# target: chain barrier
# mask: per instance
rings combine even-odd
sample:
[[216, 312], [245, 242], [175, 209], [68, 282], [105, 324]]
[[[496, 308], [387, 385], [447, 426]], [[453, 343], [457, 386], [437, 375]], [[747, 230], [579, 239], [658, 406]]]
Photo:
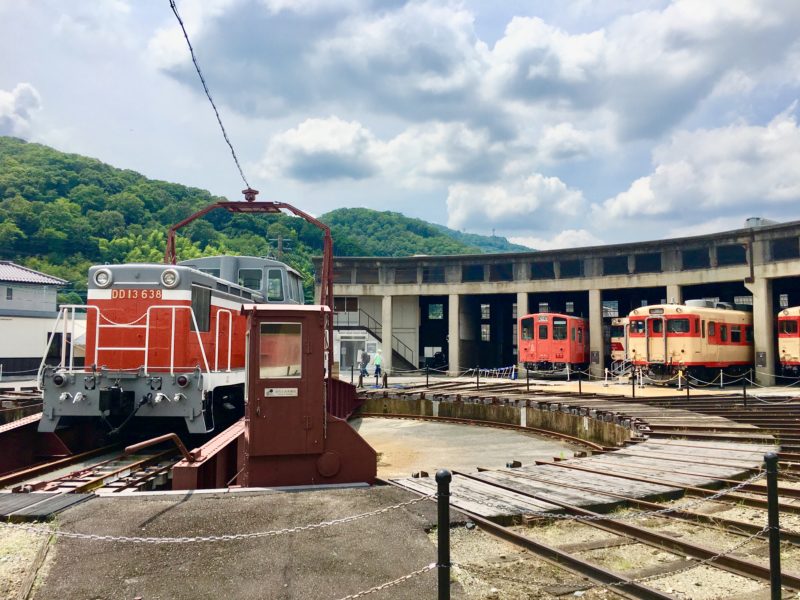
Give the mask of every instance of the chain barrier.
[[758, 537], [767, 533], [770, 529], [770, 525], [765, 525], [762, 529], [748, 536], [733, 546], [712, 556], [680, 569], [666, 573], [659, 573], [644, 577], [627, 580], [622, 580], [615, 582], [600, 585], [599, 587], [609, 589], [615, 587], [620, 587], [631, 584], [640, 584], [666, 577], [670, 577], [690, 571], [700, 567], [708, 565], [725, 556], [729, 555], [743, 547]]
[[94, 534], [88, 534], [55, 530], [43, 526], [12, 523], [0, 523], [0, 527], [13, 530], [23, 530], [34, 534], [53, 535], [69, 539], [76, 539], [111, 542], [152, 544], [187, 543], [220, 542], [255, 539], [293, 533], [323, 529], [328, 527], [352, 522], [416, 504], [423, 501], [434, 499], [436, 494], [417, 498], [369, 512], [350, 516], [334, 520], [275, 530], [247, 533], [205, 536], [181, 537], [134, 537]]
[[19, 371], [8, 371], [4, 370], [0, 371], [0, 374], [5, 375], [13, 375], [28, 374], [32, 374], [37, 373], [39, 369], [38, 368], [34, 368], [34, 369], [23, 370]]
[[376, 592], [390, 588], [405, 582], [425, 573], [434, 570], [440, 566], [435, 563], [431, 563], [431, 564], [396, 579], [357, 593], [340, 598], [339, 600], [350, 600], [363, 597]]

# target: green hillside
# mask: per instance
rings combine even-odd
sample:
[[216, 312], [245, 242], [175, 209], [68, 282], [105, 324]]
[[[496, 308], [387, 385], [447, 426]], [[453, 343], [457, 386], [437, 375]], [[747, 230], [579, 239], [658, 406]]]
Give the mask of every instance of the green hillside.
[[[160, 262], [164, 254], [167, 228], [207, 204], [222, 200], [203, 190], [151, 179], [132, 171], [114, 168], [97, 160], [0, 135], [0, 257], [68, 280], [71, 286], [61, 294], [62, 301], [79, 302], [86, 288], [86, 274], [90, 265], [99, 263]], [[407, 256], [415, 254], [454, 254], [517, 250], [503, 238], [467, 235], [395, 213], [358, 209], [337, 209], [320, 218], [331, 226], [336, 256]], [[284, 240], [285, 260], [306, 275], [308, 295], [312, 288], [312, 257], [322, 254], [322, 242], [319, 230], [299, 219], [284, 215], [271, 216], [238, 214], [216, 211], [181, 231], [178, 241], [178, 256], [182, 259], [225, 253], [261, 256], [276, 254], [277, 239]]]

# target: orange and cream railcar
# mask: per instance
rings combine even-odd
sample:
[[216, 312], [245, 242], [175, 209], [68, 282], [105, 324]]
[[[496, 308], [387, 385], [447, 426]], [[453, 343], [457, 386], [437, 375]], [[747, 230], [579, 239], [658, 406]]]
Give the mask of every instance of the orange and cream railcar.
[[118, 429], [133, 419], [148, 419], [149, 428], [159, 419], [184, 419], [189, 433], [207, 433], [215, 429], [217, 417], [238, 418], [244, 414], [246, 316], [240, 314], [243, 303], [304, 303], [301, 275], [280, 261], [253, 257], [219, 256], [184, 261], [178, 264], [133, 264], [90, 267], [87, 306], [62, 306], [57, 327], [64, 332], [63, 343], [66, 347], [77, 313], [86, 312], [85, 366], [75, 367], [71, 348], [64, 347], [62, 364], [56, 367], [41, 366], [39, 378], [43, 394], [43, 415], [38, 430], [47, 432], [79, 419], [94, 418], [105, 422], [110, 429]]
[[625, 366], [627, 362], [628, 338], [628, 329], [629, 321], [627, 317], [617, 317], [612, 319], [611, 323], [609, 344], [610, 346], [610, 355], [612, 363], [612, 372], [620, 372]]
[[713, 378], [721, 369], [732, 374], [742, 373], [751, 367], [753, 362], [753, 344], [752, 313], [730, 309], [723, 305], [702, 301], [689, 301], [684, 305], [669, 304], [648, 306], [633, 310], [629, 315], [629, 358], [633, 366], [643, 368], [654, 378], [671, 378], [681, 369], [698, 378]]
[[571, 369], [582, 369], [589, 365], [589, 352], [588, 320], [584, 318], [554, 313], [538, 313], [520, 316], [518, 326], [518, 341], [519, 361], [524, 364], [526, 369], [550, 372]]
[[778, 316], [778, 351], [780, 364], [784, 372], [794, 375], [800, 374], [800, 306], [781, 310]]

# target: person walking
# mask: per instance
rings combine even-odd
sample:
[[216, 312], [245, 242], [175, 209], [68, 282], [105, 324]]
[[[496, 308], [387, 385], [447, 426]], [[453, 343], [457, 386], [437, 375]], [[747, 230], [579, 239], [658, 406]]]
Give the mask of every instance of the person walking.
[[374, 360], [375, 370], [375, 377], [380, 377], [381, 373], [382, 358], [380, 349], [378, 349]]
[[360, 375], [365, 378], [368, 376], [367, 367], [370, 361], [370, 356], [368, 352], [362, 350], [360, 361]]

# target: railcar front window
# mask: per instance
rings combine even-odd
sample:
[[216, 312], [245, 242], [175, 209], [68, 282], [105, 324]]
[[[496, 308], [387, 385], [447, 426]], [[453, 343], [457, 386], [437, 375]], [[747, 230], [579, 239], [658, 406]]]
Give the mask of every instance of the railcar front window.
[[521, 334], [523, 340], [529, 340], [533, 339], [533, 318], [526, 318], [521, 321], [522, 326], [522, 330]]
[[662, 333], [663, 329], [663, 321], [660, 319], [656, 319], [652, 321], [652, 332], [655, 333]]
[[541, 324], [543, 325], [539, 325], [538, 334], [538, 339], [540, 340], [544, 340], [548, 339], [548, 326], [545, 324]]
[[268, 301], [277, 302], [283, 301], [284, 297], [284, 294], [281, 269], [269, 269], [268, 276], [268, 282], [267, 299]]
[[798, 333], [798, 322], [793, 320], [783, 320], [779, 322], [779, 333], [784, 334], [792, 335]]
[[262, 323], [260, 333], [259, 360], [259, 374], [261, 379], [286, 378], [296, 378], [301, 376], [302, 350], [302, 325], [298, 323]]
[[567, 323], [565, 319], [557, 319], [557, 318], [553, 320], [553, 340], [567, 340]]
[[690, 324], [689, 319], [671, 319], [667, 321], [667, 331], [670, 333], [690, 333]]
[[244, 287], [255, 290], [260, 290], [262, 281], [263, 273], [261, 269], [240, 269], [238, 273], [238, 284]]
[[619, 338], [624, 337], [624, 326], [620, 325], [612, 325], [610, 332], [610, 337], [615, 338]]
[[643, 334], [645, 330], [644, 321], [642, 320], [634, 320], [636, 321], [631, 321], [629, 325], [630, 329], [630, 333], [635, 334]]

